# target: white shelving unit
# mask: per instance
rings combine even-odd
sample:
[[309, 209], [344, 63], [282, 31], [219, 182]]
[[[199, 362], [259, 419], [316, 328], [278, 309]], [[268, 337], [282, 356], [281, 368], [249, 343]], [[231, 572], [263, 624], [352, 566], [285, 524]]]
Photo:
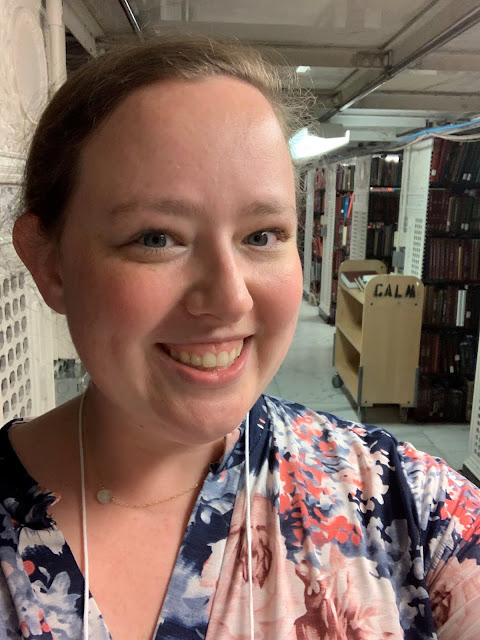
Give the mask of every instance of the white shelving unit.
[[305, 180], [306, 190], [306, 211], [304, 237], [304, 253], [303, 276], [303, 288], [304, 294], [308, 300], [310, 293], [311, 274], [312, 252], [313, 228], [314, 204], [315, 174], [315, 169], [309, 169], [306, 174]]
[[412, 145], [404, 150], [403, 161], [402, 186], [401, 190], [397, 244], [397, 248], [401, 247], [405, 248], [405, 264], [403, 272], [406, 275], [412, 275], [422, 279], [423, 273], [426, 225], [430, 170], [433, 146], [433, 140], [427, 139]]
[[330, 317], [332, 286], [332, 268], [334, 241], [335, 223], [336, 187], [336, 165], [327, 165], [326, 171], [325, 210], [325, 220], [327, 232], [323, 239], [323, 251], [321, 280], [320, 297], [320, 310], [326, 317]]
[[371, 161], [371, 156], [363, 156], [355, 159], [355, 172], [354, 195], [352, 213], [350, 253], [350, 259], [355, 260], [364, 260], [366, 255], [367, 230], [368, 220], [369, 196]]

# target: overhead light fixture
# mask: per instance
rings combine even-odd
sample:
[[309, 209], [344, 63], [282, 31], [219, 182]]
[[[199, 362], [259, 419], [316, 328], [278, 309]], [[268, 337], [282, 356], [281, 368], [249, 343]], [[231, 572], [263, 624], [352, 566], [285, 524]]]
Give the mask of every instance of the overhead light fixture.
[[301, 73], [305, 73], [311, 70], [311, 67], [309, 66], [299, 66], [296, 68], [296, 72], [300, 74]]
[[305, 160], [322, 156], [328, 152], [346, 145], [350, 140], [350, 131], [346, 130], [343, 136], [337, 137], [332, 137], [328, 138], [310, 134], [308, 128], [306, 127], [297, 132], [289, 141], [290, 152], [294, 161]]

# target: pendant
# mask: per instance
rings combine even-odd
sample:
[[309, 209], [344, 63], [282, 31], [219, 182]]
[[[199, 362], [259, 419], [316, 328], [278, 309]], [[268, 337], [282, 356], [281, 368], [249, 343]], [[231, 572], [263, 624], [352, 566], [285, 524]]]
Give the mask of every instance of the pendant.
[[112, 492], [107, 489], [103, 488], [97, 492], [96, 496], [98, 501], [102, 504], [107, 504], [112, 501], [113, 496]]

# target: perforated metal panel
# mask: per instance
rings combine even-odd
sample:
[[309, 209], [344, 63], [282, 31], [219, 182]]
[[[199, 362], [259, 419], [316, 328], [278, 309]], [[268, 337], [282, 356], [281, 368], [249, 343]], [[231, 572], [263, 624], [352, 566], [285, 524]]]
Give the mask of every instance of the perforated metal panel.
[[424, 260], [425, 238], [426, 221], [424, 216], [417, 218], [408, 218], [407, 237], [407, 248], [405, 266], [405, 275], [413, 275], [422, 279]]
[[427, 208], [431, 159], [433, 146], [433, 141], [430, 139], [419, 142], [406, 149], [404, 156], [404, 164], [402, 176], [402, 198], [400, 204], [400, 211], [399, 228], [406, 233], [404, 275], [413, 275], [421, 279], [423, 275]]
[[29, 329], [26, 309], [25, 278], [24, 273], [18, 273], [2, 278], [0, 289], [0, 384], [2, 400], [2, 415], [4, 421], [17, 417], [31, 416], [33, 410], [32, 391], [32, 375], [30, 355]]
[[310, 292], [311, 274], [312, 250], [313, 226], [314, 200], [315, 178], [315, 169], [309, 169], [306, 178], [306, 207], [305, 228], [304, 251], [304, 293], [308, 296]]
[[[54, 381], [53, 372], [51, 312], [45, 306], [28, 273], [18, 260], [10, 243], [5, 241], [0, 243], [1, 268], [0, 273], [0, 381], [1, 415], [3, 423], [15, 417], [26, 417], [43, 413], [54, 407]], [[0, 185], [0, 212], [4, 221], [11, 216], [18, 192], [18, 187]]]
[[480, 481], [480, 357], [477, 357], [477, 362], [472, 409], [472, 415], [470, 429], [469, 450], [469, 454], [464, 463], [465, 467]]
[[326, 316], [330, 316], [332, 285], [332, 271], [335, 223], [336, 183], [336, 165], [329, 165], [326, 169], [325, 215], [327, 230], [327, 235], [324, 237], [320, 297], [320, 308]]
[[355, 159], [355, 184], [353, 205], [350, 250], [350, 259], [361, 260], [365, 259], [366, 253], [367, 232], [368, 220], [369, 192], [370, 182], [371, 156], [365, 156]]

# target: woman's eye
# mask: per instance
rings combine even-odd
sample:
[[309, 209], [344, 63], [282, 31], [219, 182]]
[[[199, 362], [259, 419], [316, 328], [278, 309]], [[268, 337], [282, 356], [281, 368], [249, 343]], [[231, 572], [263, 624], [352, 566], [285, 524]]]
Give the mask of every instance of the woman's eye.
[[150, 231], [142, 234], [138, 239], [138, 243], [145, 247], [150, 248], [165, 248], [171, 241], [170, 237], [165, 233], [160, 232], [162, 231]]
[[246, 244], [250, 244], [254, 246], [260, 247], [267, 246], [271, 241], [276, 239], [278, 232], [270, 231], [258, 231], [251, 234], [246, 238]]

